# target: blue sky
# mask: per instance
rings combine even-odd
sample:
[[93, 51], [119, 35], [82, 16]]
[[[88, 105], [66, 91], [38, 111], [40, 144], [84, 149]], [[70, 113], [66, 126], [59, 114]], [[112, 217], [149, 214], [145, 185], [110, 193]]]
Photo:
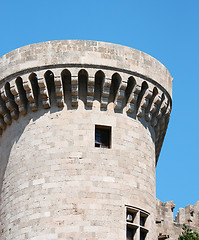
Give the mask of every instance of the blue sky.
[[21, 0], [17, 1], [3, 0], [0, 3], [0, 57], [10, 51], [22, 46], [43, 41], [63, 39], [78, 39], [95, 40], [115, 43], [129, 46], [145, 52], [153, 56], [165, 65], [169, 70], [174, 79], [173, 84], [173, 108], [169, 126], [159, 160], [157, 167], [157, 197], [163, 201], [174, 200], [176, 205], [175, 214], [179, 207], [183, 207], [188, 204], [194, 204], [199, 198], [199, 186], [198, 181], [199, 157], [198, 153], [199, 147], [199, 132], [197, 124], [199, 120], [198, 100], [199, 78], [198, 74], [199, 64], [199, 0], [169, 0], [165, 1], [161, 0], [102, 0], [98, 1], [94, 0], [75, 0], [71, 1], [67, 0], [40, 0], [29, 1]]

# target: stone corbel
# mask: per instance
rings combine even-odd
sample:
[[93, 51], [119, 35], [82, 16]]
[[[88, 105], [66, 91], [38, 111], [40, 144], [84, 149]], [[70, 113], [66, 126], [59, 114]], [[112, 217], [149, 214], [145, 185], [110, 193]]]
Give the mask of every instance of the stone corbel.
[[57, 103], [58, 108], [59, 107], [64, 107], [64, 101], [63, 86], [61, 78], [61, 70], [58, 69], [58, 70], [53, 71], [54, 75], [55, 91]]
[[95, 77], [93, 76], [88, 76], [88, 80], [87, 91], [87, 98], [86, 105], [88, 106], [92, 106], [93, 104], [94, 97], [94, 93]]
[[69, 70], [71, 71], [71, 89], [72, 105], [73, 107], [77, 107], [78, 105], [78, 69], [73, 69]]
[[101, 100], [101, 108], [107, 108], [109, 95], [110, 94], [111, 78], [107, 77], [105, 77], [105, 82], [104, 80], [103, 86]]
[[78, 104], [78, 76], [72, 76], [71, 79], [71, 86], [72, 102], [72, 106], [77, 106]]
[[136, 84], [133, 89], [131, 94], [130, 95], [130, 96], [127, 103], [127, 112], [130, 113], [135, 113], [137, 100], [138, 98], [138, 94], [140, 93], [141, 89], [141, 85]]
[[153, 114], [157, 111], [159, 104], [160, 106], [161, 100], [161, 95], [159, 94], [155, 96], [148, 111], [145, 115], [145, 120], [148, 122], [152, 120], [152, 118]]
[[156, 117], [159, 121], [162, 117], [163, 117], [166, 110], [168, 106], [168, 100], [166, 96], [165, 97], [162, 103], [158, 113]]
[[4, 87], [4, 89], [1, 93], [1, 97], [5, 102], [7, 108], [10, 112], [11, 117], [15, 120], [17, 120], [19, 116], [19, 112], [18, 111], [17, 106], [14, 100], [9, 97], [5, 89], [5, 85]]
[[153, 91], [151, 89], [147, 89], [144, 94], [141, 101], [137, 114], [138, 117], [143, 117], [145, 114], [145, 110], [147, 107], [149, 103], [149, 101], [151, 98], [153, 94]]
[[[0, 105], [0, 114], [2, 115], [3, 119], [6, 124], [11, 125], [12, 121], [12, 118], [11, 118], [9, 110], [6, 108], [5, 103], [1, 98]], [[1, 92], [0, 94], [1, 96]]]
[[14, 84], [10, 86], [11, 93], [13, 94], [15, 102], [18, 106], [19, 111], [22, 115], [26, 115], [27, 114], [27, 110], [25, 104], [22, 99], [22, 98], [19, 93], [17, 89], [17, 86]]
[[23, 82], [23, 86], [26, 93], [26, 96], [28, 100], [29, 104], [30, 107], [32, 111], [37, 111], [38, 107], [37, 109], [37, 105], [33, 94], [33, 90], [31, 84], [29, 80], [28, 75], [24, 75], [26, 76], [22, 76]]
[[39, 71], [38, 73], [37, 71], [37, 76], [38, 84], [40, 92], [40, 93], [42, 100], [42, 104], [45, 109], [46, 109], [50, 108], [49, 93], [48, 95], [47, 87], [44, 76], [45, 72], [46, 71]]
[[115, 102], [115, 108], [116, 110], [120, 110], [122, 107], [123, 100], [125, 96], [125, 91], [127, 86], [127, 82], [121, 81], [121, 83], [118, 91], [116, 95]]
[[161, 107], [164, 103], [165, 94], [164, 96], [162, 93], [162, 96], [159, 96], [158, 99], [155, 104], [156, 109], [154, 113], [153, 114], [151, 122], [150, 122], [152, 127], [155, 127], [158, 123], [159, 116], [161, 112]]

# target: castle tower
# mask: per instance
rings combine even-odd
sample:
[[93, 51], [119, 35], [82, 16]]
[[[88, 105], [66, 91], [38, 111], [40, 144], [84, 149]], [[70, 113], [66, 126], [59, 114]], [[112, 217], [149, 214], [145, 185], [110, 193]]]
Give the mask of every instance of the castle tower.
[[152, 57], [135, 49], [114, 44], [91, 41], [68, 40], [47, 42], [26, 46], [15, 50], [0, 58], [0, 134], [0, 177], [1, 191], [0, 204], [1, 240], [67, 240], [91, 239], [104, 240], [126, 239], [147, 240], [156, 239], [155, 218], [156, 205], [155, 190], [155, 168], [168, 124], [171, 106], [172, 79], [168, 71], [162, 64]]

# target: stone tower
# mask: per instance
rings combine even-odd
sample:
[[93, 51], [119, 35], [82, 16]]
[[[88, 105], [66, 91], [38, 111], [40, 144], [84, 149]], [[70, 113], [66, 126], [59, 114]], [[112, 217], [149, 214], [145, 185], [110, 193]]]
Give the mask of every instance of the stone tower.
[[152, 57], [135, 49], [114, 44], [91, 41], [68, 40], [47, 42], [26, 46], [15, 50], [0, 58], [0, 134], [0, 179], [1, 191], [0, 204], [1, 240], [68, 240], [110, 240], [121, 239], [152, 240], [157, 239], [155, 221], [156, 204], [155, 191], [155, 168], [168, 124], [171, 106], [172, 79], [168, 71], [162, 64]]

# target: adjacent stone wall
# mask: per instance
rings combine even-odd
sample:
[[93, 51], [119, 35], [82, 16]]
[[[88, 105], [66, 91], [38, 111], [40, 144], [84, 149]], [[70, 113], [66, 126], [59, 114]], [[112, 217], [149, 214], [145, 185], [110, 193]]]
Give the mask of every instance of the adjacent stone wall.
[[184, 208], [180, 208], [175, 217], [174, 222], [175, 222], [182, 225], [185, 224], [194, 230], [197, 230], [195, 231], [199, 232], [199, 201], [198, 201], [193, 205], [188, 205], [183, 209]]
[[187, 225], [189, 227], [193, 230], [199, 232], [199, 201], [194, 205], [189, 205], [184, 208], [180, 208], [176, 215], [174, 221], [173, 218], [173, 210], [175, 207], [173, 201], [163, 202], [157, 199], [156, 206], [156, 219], [157, 233], [158, 239], [167, 239], [174, 240], [178, 239], [178, 238], [182, 231], [183, 224]]

